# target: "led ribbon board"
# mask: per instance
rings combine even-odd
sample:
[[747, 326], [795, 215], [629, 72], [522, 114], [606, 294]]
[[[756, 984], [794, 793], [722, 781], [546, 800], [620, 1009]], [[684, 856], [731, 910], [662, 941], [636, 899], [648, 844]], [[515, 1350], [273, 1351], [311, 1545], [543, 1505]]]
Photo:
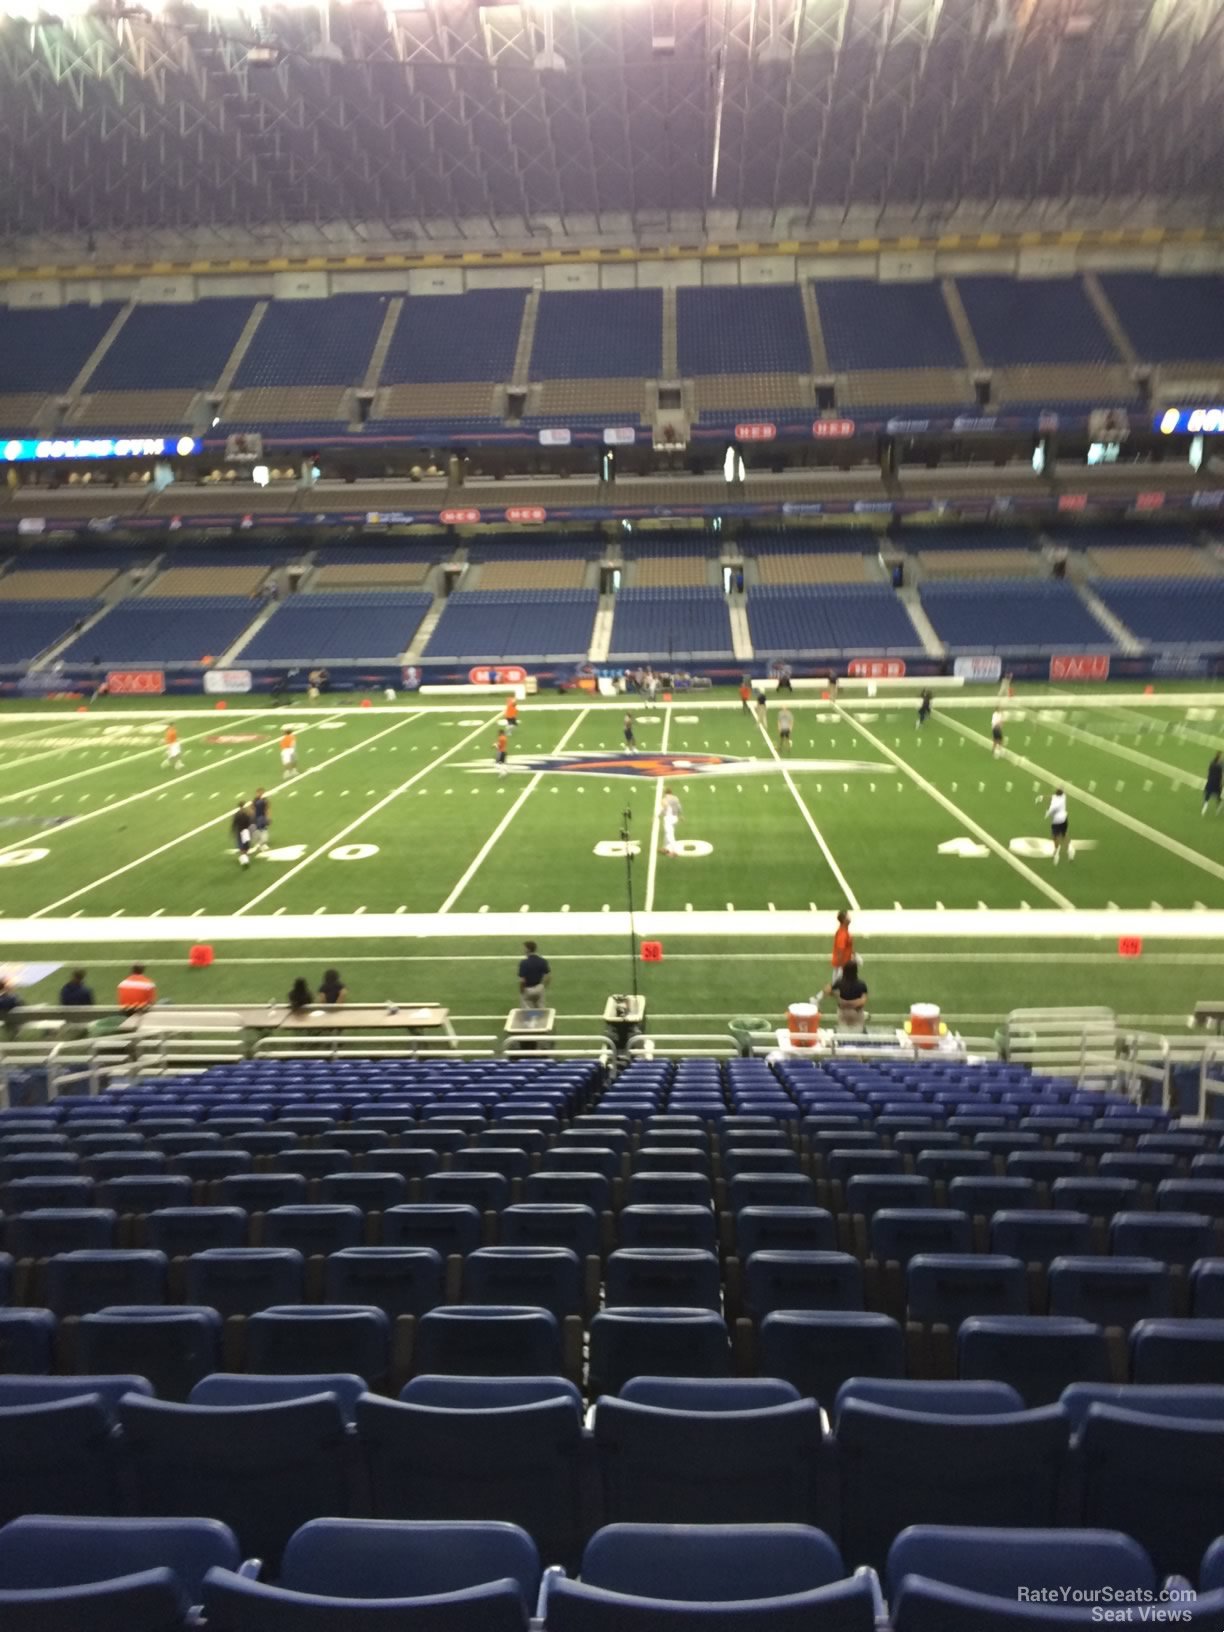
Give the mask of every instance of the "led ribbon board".
[[1154, 428], [1167, 436], [1182, 431], [1193, 435], [1204, 434], [1216, 434], [1224, 432], [1224, 407], [1218, 406], [1211, 407], [1181, 408], [1171, 406], [1163, 410], [1154, 420]]
[[104, 437], [29, 439], [9, 439], [0, 446], [4, 461], [8, 463], [54, 460], [112, 459], [156, 457], [171, 455], [184, 456], [196, 453], [201, 445], [196, 439], [185, 435], [139, 437]]

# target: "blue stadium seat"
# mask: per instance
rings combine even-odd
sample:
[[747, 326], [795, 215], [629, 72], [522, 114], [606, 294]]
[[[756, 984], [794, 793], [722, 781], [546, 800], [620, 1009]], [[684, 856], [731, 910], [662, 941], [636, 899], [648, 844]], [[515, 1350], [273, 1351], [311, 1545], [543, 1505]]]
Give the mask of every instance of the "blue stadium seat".
[[1057, 1257], [1090, 1255], [1093, 1249], [1092, 1221], [1087, 1213], [1061, 1210], [1016, 1211], [1006, 1210], [993, 1215], [990, 1228], [990, 1250], [1017, 1258], [1026, 1264], [1038, 1264], [1046, 1268]]
[[1151, 1319], [1138, 1321], [1130, 1332], [1131, 1380], [1138, 1385], [1214, 1384], [1224, 1377], [1224, 1319], [1191, 1319]]
[[829, 1405], [840, 1388], [850, 1377], [902, 1378], [905, 1362], [903, 1333], [897, 1322], [887, 1315], [872, 1312], [812, 1310], [777, 1310], [765, 1315], [758, 1328], [759, 1366], [763, 1374], [789, 1381], [800, 1393]]
[[[216, 1192], [216, 1199], [221, 1205], [241, 1208], [250, 1213], [261, 1212], [266, 1213], [283, 1206], [298, 1206], [307, 1204], [308, 1188], [305, 1176], [292, 1173], [241, 1173], [222, 1178]], [[181, 1158], [179, 1162], [196, 1161], [198, 1157]], [[212, 1153], [203, 1153], [210, 1158]]]
[[[1037, 1186], [1033, 1180], [1020, 1177], [1005, 1176], [990, 1178], [954, 1178], [948, 1185], [948, 1207], [962, 1210], [972, 1217], [990, 1218], [999, 1212], [1034, 1210], [1038, 1208]], [[1007, 1250], [1000, 1247], [995, 1250]]]
[[873, 1257], [881, 1263], [896, 1262], [904, 1268], [916, 1254], [966, 1254], [972, 1251], [971, 1222], [967, 1214], [952, 1209], [885, 1209], [875, 1213], [869, 1228], [869, 1238]]
[[1109, 1350], [1102, 1327], [1075, 1317], [1012, 1315], [972, 1316], [961, 1323], [957, 1345], [957, 1376], [964, 1379], [988, 1379], [1007, 1383], [1015, 1388], [1028, 1408], [1056, 1403], [1067, 1386], [1078, 1381], [1109, 1382], [1112, 1378]]
[[382, 1308], [351, 1305], [301, 1305], [271, 1306], [251, 1315], [247, 1324], [247, 1368], [253, 1373], [283, 1375], [297, 1372], [357, 1374], [372, 1388], [385, 1388], [389, 1377], [391, 1357], [390, 1323]]
[[547, 1309], [559, 1323], [570, 1316], [580, 1317], [583, 1311], [584, 1295], [581, 1263], [576, 1253], [567, 1248], [502, 1246], [478, 1249], [467, 1258], [464, 1265], [463, 1294], [465, 1303], [534, 1306]]
[[167, 1261], [163, 1253], [148, 1250], [130, 1251], [75, 1250], [57, 1254], [46, 1261], [44, 1287], [47, 1306], [58, 1316], [83, 1315], [114, 1305], [154, 1305], [164, 1303], [167, 1295]]
[[756, 1409], [720, 1411], [669, 1409], [603, 1397], [596, 1408], [594, 1430], [603, 1494], [603, 1511], [609, 1522], [700, 1523], [815, 1522], [822, 1434], [818, 1406], [811, 1400]]
[[113, 1210], [101, 1208], [49, 1207], [10, 1216], [5, 1222], [4, 1238], [9, 1252], [17, 1259], [51, 1258], [57, 1254], [81, 1250], [104, 1251], [114, 1248], [117, 1229], [117, 1216]]
[[330, 1174], [321, 1178], [319, 1186], [320, 1204], [354, 1206], [364, 1213], [381, 1212], [390, 1207], [408, 1202], [408, 1182], [399, 1172], [364, 1170], [360, 1172]]
[[52, 1368], [56, 1323], [54, 1315], [46, 1309], [32, 1308], [0, 1308], [0, 1374], [38, 1375], [48, 1373]]
[[1131, 1328], [1137, 1320], [1168, 1317], [1172, 1314], [1173, 1283], [1165, 1265], [1156, 1259], [1138, 1257], [1097, 1259], [1077, 1257], [1059, 1257], [1049, 1267], [1050, 1313], [1057, 1315], [1076, 1315], [1106, 1327]]
[[717, 1244], [715, 1217], [708, 1207], [693, 1205], [639, 1205], [624, 1208], [619, 1215], [619, 1241], [622, 1248], [684, 1248], [713, 1253]]
[[623, 1248], [610, 1254], [606, 1269], [605, 1302], [607, 1308], [657, 1306], [708, 1309], [717, 1313], [721, 1308], [721, 1291], [718, 1263], [712, 1252], [689, 1248]]
[[243, 1248], [248, 1242], [248, 1217], [241, 1208], [205, 1207], [187, 1206], [155, 1210], [146, 1217], [145, 1238], [149, 1247], [162, 1252], [170, 1259], [184, 1257], [213, 1248]]
[[186, 1296], [193, 1304], [214, 1307], [225, 1320], [234, 1316], [249, 1316], [271, 1305], [301, 1302], [305, 1292], [305, 1265], [301, 1254], [290, 1249], [210, 1248], [189, 1256], [186, 1266]]
[[98, 1394], [56, 1400], [51, 1403], [0, 1407], [0, 1524], [26, 1513], [115, 1515], [119, 1512], [118, 1448], [110, 1409]]
[[422, 1315], [417, 1329], [413, 1369], [419, 1373], [496, 1376], [533, 1375], [558, 1375], [564, 1372], [560, 1332], [557, 1322], [548, 1311], [535, 1307], [489, 1305], [436, 1308]]
[[831, 368], [839, 372], [912, 368], [963, 369], [965, 361], [938, 282], [879, 283], [871, 279], [823, 279], [814, 287]]
[[1167, 1212], [1154, 1213], [1138, 1212], [1120, 1212], [1113, 1217], [1110, 1229], [1110, 1250], [1115, 1255], [1145, 1257], [1189, 1269], [1199, 1260], [1210, 1255], [1219, 1242], [1211, 1219], [1204, 1214]]
[[96, 1185], [95, 1196], [99, 1206], [112, 1209], [116, 1214], [147, 1214], [159, 1208], [190, 1206], [192, 1201], [192, 1183], [186, 1176], [161, 1174], [152, 1176], [134, 1175], [112, 1178]]
[[756, 1251], [778, 1250], [833, 1251], [838, 1246], [832, 1214], [823, 1208], [778, 1206], [746, 1206], [735, 1213], [735, 1243], [737, 1255], [744, 1260]]
[[1193, 1267], [1190, 1275], [1192, 1312], [1197, 1318], [1224, 1318], [1224, 1258], [1203, 1259]]
[[403, 1316], [418, 1316], [444, 1302], [444, 1263], [438, 1251], [427, 1248], [373, 1247], [362, 1246], [344, 1249], [329, 1256], [325, 1269], [324, 1299], [330, 1304], [357, 1304], [379, 1308], [393, 1321]]
[[299, 1525], [319, 1515], [348, 1516], [352, 1503], [351, 1471], [346, 1453], [345, 1420], [337, 1398], [327, 1395], [278, 1403], [230, 1408], [188, 1405], [126, 1397], [117, 1408], [138, 1512], [164, 1516], [209, 1515], [231, 1525], [245, 1556], [258, 1556], [272, 1572], [277, 1568], [282, 1548]]
[[137, 1374], [147, 1378], [159, 1398], [185, 1401], [195, 1383], [221, 1365], [221, 1316], [209, 1307], [160, 1306], [146, 1307], [117, 1305], [83, 1315], [77, 1333], [77, 1361], [80, 1370], [89, 1373]]
[[428, 1248], [436, 1251], [444, 1258], [453, 1255], [466, 1255], [480, 1246], [482, 1223], [480, 1211], [472, 1204], [422, 1203], [392, 1207], [383, 1214], [382, 1239], [385, 1246]]
[[721, 1317], [709, 1311], [650, 1307], [601, 1310], [590, 1322], [590, 1394], [616, 1394], [633, 1376], [724, 1377], [731, 1375], [731, 1349], [726, 1325]]
[[941, 1325], [956, 1330], [964, 1319], [977, 1315], [1021, 1316], [1028, 1311], [1028, 1298], [1024, 1266], [1018, 1259], [995, 1255], [946, 1255], [921, 1253], [910, 1259], [907, 1271], [907, 1300], [910, 1319], [924, 1325]]
[[590, 1525], [585, 1473], [589, 1457], [579, 1410], [572, 1399], [559, 1394], [533, 1403], [483, 1404], [476, 1408], [448, 1407], [385, 1400], [367, 1394], [357, 1404], [357, 1432], [369, 1477], [373, 1512], [379, 1518], [465, 1519], [480, 1516], [518, 1524], [533, 1537], [543, 1558], [573, 1563]]
[[87, 1209], [93, 1204], [93, 1180], [69, 1175], [30, 1176], [12, 1179], [0, 1186], [0, 1206], [8, 1216], [49, 1209]]
[[274, 1207], [265, 1214], [263, 1224], [263, 1245], [270, 1249], [294, 1249], [306, 1257], [321, 1256], [363, 1244], [365, 1231], [363, 1214], [355, 1205], [294, 1205]]
[[859, 1311], [863, 1308], [862, 1267], [852, 1255], [839, 1252], [786, 1251], [754, 1252], [745, 1263], [743, 1275], [743, 1297], [745, 1313], [757, 1323], [777, 1310]]
[[216, 1371], [203, 1378], [192, 1388], [187, 1404], [214, 1407], [248, 1407], [314, 1398], [323, 1395], [335, 1396], [347, 1424], [354, 1422], [357, 1400], [368, 1390], [364, 1379], [353, 1373], [323, 1373], [253, 1374]]

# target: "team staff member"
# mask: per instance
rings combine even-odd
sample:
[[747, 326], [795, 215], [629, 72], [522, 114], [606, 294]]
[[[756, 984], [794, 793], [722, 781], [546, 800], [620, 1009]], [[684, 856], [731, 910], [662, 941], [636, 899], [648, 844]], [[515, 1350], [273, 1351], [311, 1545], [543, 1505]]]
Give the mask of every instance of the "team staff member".
[[1219, 814], [1224, 786], [1224, 764], [1221, 753], [1217, 751], [1208, 767], [1201, 815], [1206, 815], [1210, 803], [1214, 802], [1217, 816]]
[[1047, 812], [1053, 846], [1053, 855], [1054, 865], [1058, 864], [1064, 850], [1069, 862], [1073, 861], [1073, 853], [1068, 842], [1068, 832], [1069, 828], [1067, 802], [1064, 790], [1058, 786], [1050, 800]]
[[518, 704], [516, 696], [512, 695], [507, 702], [505, 710], [505, 725], [508, 730], [513, 730], [517, 728], [518, 720]]
[[854, 963], [857, 969], [854, 941], [850, 928], [850, 912], [846, 909], [842, 909], [837, 916], [838, 927], [833, 942], [831, 961], [833, 972], [830, 984], [831, 988], [837, 986], [843, 977], [843, 972], [848, 965]]
[[286, 726], [280, 740], [281, 761], [283, 772], [286, 777], [297, 775], [296, 748], [296, 736], [291, 727]]
[[257, 853], [267, 850], [270, 821], [270, 807], [269, 802], [262, 788], [256, 788], [252, 802], [251, 809], [253, 821], [253, 848]]
[[537, 942], [529, 940], [524, 943], [525, 954], [518, 966], [518, 978], [520, 997], [525, 1007], [538, 1008], [543, 1006], [546, 989], [551, 979], [551, 968], [547, 960], [539, 954]]
[[741, 684], [739, 692], [743, 712], [749, 712], [752, 695], [752, 689], [746, 677]]
[[157, 989], [153, 980], [146, 975], [144, 965], [138, 963], [133, 965], [131, 971], [119, 984], [117, 990], [117, 1003], [123, 1010], [131, 1012], [147, 1008], [157, 1001]]
[[92, 990], [86, 983], [86, 970], [76, 968], [60, 990], [59, 999], [61, 1006], [94, 1006], [94, 996]]
[[179, 771], [183, 768], [181, 759], [182, 749], [176, 727], [172, 724], [168, 724], [164, 735], [167, 767]]
[[831, 983], [824, 988], [824, 996], [835, 995], [837, 1000], [839, 1025], [845, 1029], [861, 1029], [865, 1026], [868, 989], [860, 977], [857, 963], [852, 959], [842, 967], [840, 980]]
[[508, 740], [504, 724], [498, 731], [495, 747], [495, 759], [499, 776], [504, 777], [507, 773], [507, 752]]

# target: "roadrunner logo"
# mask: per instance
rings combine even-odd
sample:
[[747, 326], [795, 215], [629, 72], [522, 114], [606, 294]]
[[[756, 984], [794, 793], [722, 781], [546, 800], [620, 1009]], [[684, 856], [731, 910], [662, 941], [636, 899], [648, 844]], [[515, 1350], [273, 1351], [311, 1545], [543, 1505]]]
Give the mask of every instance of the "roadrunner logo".
[[[719, 754], [677, 754], [643, 751], [621, 753], [565, 753], [546, 757], [510, 758], [506, 769], [527, 774], [553, 773], [647, 778], [759, 775], [785, 770], [807, 772], [844, 772], [885, 771], [889, 768], [882, 763], [853, 760], [824, 760], [788, 759], [781, 764], [774, 759], [751, 759]], [[497, 769], [484, 762], [468, 762], [467, 769], [485, 772]]]

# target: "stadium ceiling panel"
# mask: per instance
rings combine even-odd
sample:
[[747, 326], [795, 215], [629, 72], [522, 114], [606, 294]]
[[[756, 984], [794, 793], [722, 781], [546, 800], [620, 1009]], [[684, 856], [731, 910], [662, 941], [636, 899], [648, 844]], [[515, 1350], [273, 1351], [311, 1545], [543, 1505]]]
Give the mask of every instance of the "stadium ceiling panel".
[[763, 220], [786, 236], [852, 213], [910, 210], [928, 222], [966, 210], [1108, 200], [1214, 209], [1220, 197], [1224, 133], [1217, 94], [1224, 75], [1224, 0], [561, 0], [480, 6], [457, 0], [262, 7], [254, 0], [207, 9], [111, 0], [0, 0], [0, 231], [11, 238], [337, 222], [372, 224], [385, 238], [442, 241], [544, 234], [581, 241], [716, 233]]

